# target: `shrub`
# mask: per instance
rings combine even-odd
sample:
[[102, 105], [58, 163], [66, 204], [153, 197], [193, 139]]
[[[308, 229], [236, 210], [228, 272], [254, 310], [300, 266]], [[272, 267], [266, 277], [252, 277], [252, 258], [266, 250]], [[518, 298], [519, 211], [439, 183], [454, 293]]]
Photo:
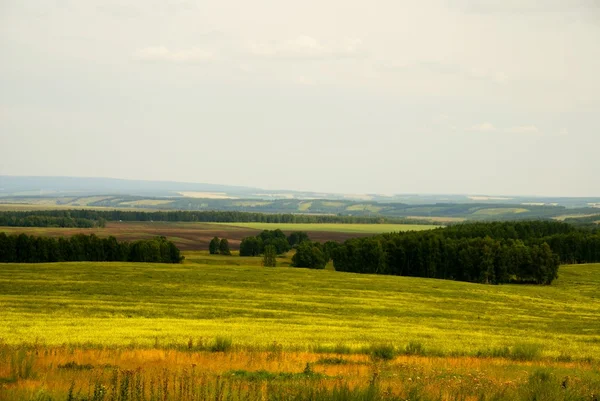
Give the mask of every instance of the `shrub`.
[[349, 361], [345, 359], [338, 357], [324, 357], [316, 361], [316, 364], [329, 365], [344, 365], [349, 363]]
[[11, 378], [16, 381], [22, 379], [28, 379], [34, 376], [33, 366], [35, 359], [34, 354], [30, 353], [23, 349], [19, 349], [16, 353], [11, 356], [10, 365]]
[[480, 350], [475, 354], [477, 357], [500, 358], [509, 358], [510, 356], [510, 349], [507, 347], [497, 347], [499, 348], [494, 348], [490, 349]]
[[78, 370], [90, 370], [94, 369], [94, 366], [90, 364], [79, 364], [74, 361], [73, 361], [63, 364], [59, 364], [58, 367], [59, 369]]
[[424, 347], [423, 347], [422, 343], [414, 341], [410, 341], [406, 346], [405, 349], [405, 353], [409, 355], [424, 355], [425, 351]]
[[394, 359], [396, 356], [396, 351], [394, 346], [390, 344], [380, 344], [376, 345], [372, 345], [370, 351], [371, 357], [375, 360], [381, 360], [388, 361]]
[[228, 337], [218, 336], [215, 339], [215, 343], [209, 349], [213, 352], [227, 352], [231, 350], [233, 346], [232, 338]]
[[263, 262], [263, 266], [266, 267], [276, 267], [277, 263], [276, 258], [276, 248], [272, 245], [267, 245], [264, 250]]
[[540, 356], [542, 348], [539, 344], [525, 343], [521, 343], [515, 345], [512, 349], [510, 354], [510, 358], [515, 360], [526, 361], [534, 360]]
[[337, 354], [350, 354], [352, 350], [351, 349], [348, 345], [341, 343], [339, 343], [334, 346], [333, 352]]

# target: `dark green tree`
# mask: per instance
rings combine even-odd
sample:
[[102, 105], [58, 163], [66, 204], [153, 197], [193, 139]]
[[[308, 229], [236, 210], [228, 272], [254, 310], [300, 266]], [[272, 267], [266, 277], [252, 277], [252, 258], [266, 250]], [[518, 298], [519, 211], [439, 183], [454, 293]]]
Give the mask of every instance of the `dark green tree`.
[[302, 267], [316, 269], [323, 269], [327, 263], [328, 259], [323, 252], [319, 243], [315, 243], [308, 241], [300, 243], [297, 247], [296, 252], [292, 258], [292, 266], [297, 267]]
[[219, 254], [220, 240], [219, 238], [215, 236], [210, 242], [209, 245], [209, 253], [212, 254]]
[[228, 240], [224, 238], [220, 240], [219, 249], [219, 253], [222, 255], [231, 255]]
[[293, 232], [288, 236], [287, 240], [290, 246], [292, 247], [310, 239], [307, 233], [298, 231], [299, 232]]
[[258, 256], [261, 252], [262, 244], [262, 240], [258, 237], [247, 237], [241, 240], [240, 247], [240, 256]]
[[263, 261], [263, 266], [268, 267], [276, 267], [277, 263], [276, 258], [277, 254], [276, 249], [273, 245], [267, 245], [264, 250]]

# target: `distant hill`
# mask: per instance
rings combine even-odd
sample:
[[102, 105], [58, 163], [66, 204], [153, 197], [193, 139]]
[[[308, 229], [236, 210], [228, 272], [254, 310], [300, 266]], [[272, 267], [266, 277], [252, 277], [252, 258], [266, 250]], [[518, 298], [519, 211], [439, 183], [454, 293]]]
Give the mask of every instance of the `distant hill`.
[[265, 213], [326, 214], [398, 218], [409, 218], [447, 222], [470, 220], [507, 220], [545, 218], [561, 219], [586, 217], [600, 215], [600, 198], [516, 197], [512, 196], [399, 194], [395, 195], [322, 193], [285, 190], [264, 190], [260, 188], [212, 184], [163, 181], [147, 181], [104, 178], [0, 176], [0, 204], [5, 209], [17, 204], [27, 208], [104, 208], [162, 210], [215, 210], [260, 212]]
[[394, 194], [347, 194], [289, 190], [266, 190], [258, 187], [166, 181], [150, 181], [91, 177], [13, 176], [0, 175], [0, 197], [19, 196], [62, 196], [121, 195], [160, 197], [184, 197], [214, 199], [306, 199], [343, 200], [373, 202], [415, 204], [461, 203], [474, 204], [506, 204], [532, 206], [564, 206], [568, 208], [600, 206], [600, 198], [504, 196], [491, 196], [483, 194]]

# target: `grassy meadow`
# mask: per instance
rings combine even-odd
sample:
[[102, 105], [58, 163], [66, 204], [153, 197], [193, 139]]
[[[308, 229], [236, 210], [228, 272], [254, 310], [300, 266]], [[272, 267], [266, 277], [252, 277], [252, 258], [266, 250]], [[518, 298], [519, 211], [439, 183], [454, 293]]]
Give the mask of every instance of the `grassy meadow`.
[[0, 399], [31, 400], [489, 400], [593, 400], [600, 392], [600, 264], [562, 266], [559, 279], [551, 286], [508, 285], [496, 286], [404, 277], [378, 276], [289, 268], [289, 257], [278, 258], [280, 268], [261, 268], [261, 258], [209, 255], [205, 252], [189, 252], [183, 265], [108, 263], [7, 264], [0, 266], [0, 340]]
[[[600, 356], [600, 265], [562, 266], [559, 280], [551, 286], [506, 285], [496, 286], [416, 278], [350, 274], [283, 267], [273, 269], [260, 267], [260, 258], [248, 258], [212, 256], [200, 252], [190, 254], [184, 265], [108, 263], [4, 264], [0, 270], [0, 306], [4, 314], [0, 336], [6, 344], [37, 343], [52, 345], [71, 344], [105, 346], [175, 346], [187, 344], [190, 339], [205, 342], [226, 334], [238, 347], [262, 349], [276, 342], [286, 349], [304, 351], [341, 345], [357, 351], [374, 343], [390, 343], [401, 348], [410, 342], [418, 342], [428, 353], [436, 355], [478, 355], [525, 343], [538, 349], [535, 353], [548, 358], [594, 359]], [[279, 260], [282, 266], [289, 264], [288, 258]]]

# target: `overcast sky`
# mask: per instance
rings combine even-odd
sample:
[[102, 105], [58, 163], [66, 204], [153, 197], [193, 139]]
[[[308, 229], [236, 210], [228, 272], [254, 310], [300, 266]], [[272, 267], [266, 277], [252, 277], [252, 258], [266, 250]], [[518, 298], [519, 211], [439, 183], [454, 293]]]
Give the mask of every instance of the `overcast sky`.
[[125, 0], [48, 1], [0, 0], [0, 174], [89, 176], [216, 183], [286, 189], [358, 193], [450, 193], [532, 195], [600, 196], [600, 0], [370, 0], [252, 0], [187, 1]]

